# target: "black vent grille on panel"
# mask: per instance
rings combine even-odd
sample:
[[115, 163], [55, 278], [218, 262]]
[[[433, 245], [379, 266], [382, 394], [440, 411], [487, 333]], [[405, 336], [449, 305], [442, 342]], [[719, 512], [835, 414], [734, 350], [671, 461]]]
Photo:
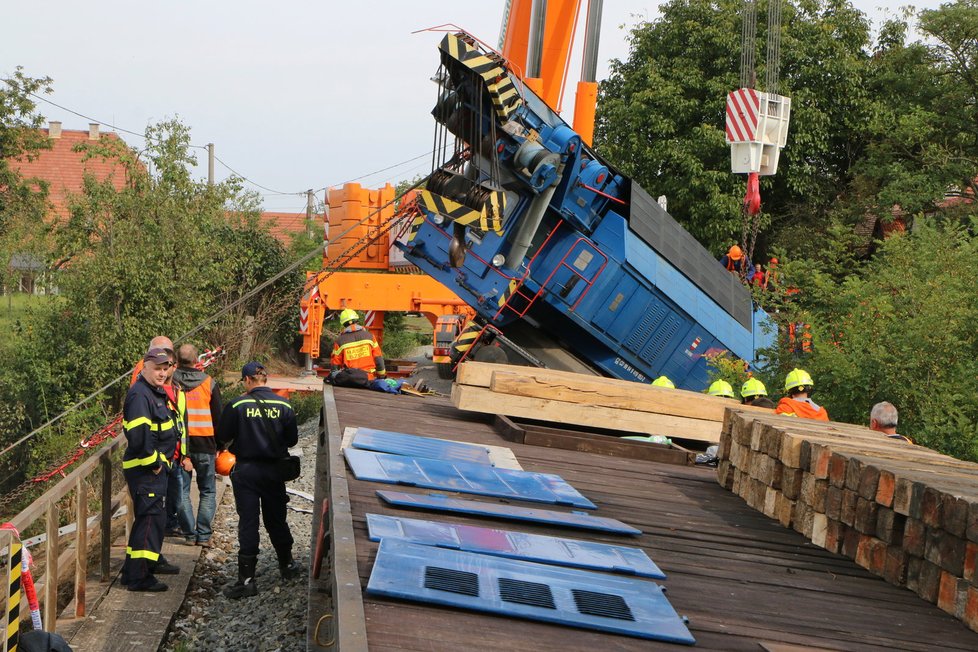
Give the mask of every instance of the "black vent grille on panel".
[[478, 575], [474, 573], [431, 566], [425, 566], [424, 588], [449, 592], [476, 597], [479, 595]]
[[752, 328], [752, 304], [750, 294], [736, 275], [730, 273], [721, 267], [715, 258], [690, 234], [686, 231], [640, 186], [633, 182], [631, 186], [631, 199], [628, 220], [630, 229], [696, 285], [725, 311], [746, 328]]
[[556, 608], [550, 587], [546, 584], [506, 578], [499, 578], [498, 582], [500, 592], [500, 596], [503, 601], [552, 609]]
[[642, 349], [640, 353], [640, 357], [649, 362], [654, 361], [671, 341], [679, 328], [682, 324], [682, 321], [673, 315], [670, 316], [662, 326], [655, 331], [654, 335]]
[[623, 598], [619, 595], [595, 592], [577, 589], [572, 589], [574, 600], [579, 612], [583, 614], [631, 621], [635, 620], [631, 610]]
[[640, 351], [654, 331], [659, 325], [666, 313], [665, 307], [659, 302], [655, 301], [650, 304], [648, 310], [643, 317], [641, 322], [635, 329], [631, 336], [626, 340], [625, 345], [628, 349], [636, 353]]

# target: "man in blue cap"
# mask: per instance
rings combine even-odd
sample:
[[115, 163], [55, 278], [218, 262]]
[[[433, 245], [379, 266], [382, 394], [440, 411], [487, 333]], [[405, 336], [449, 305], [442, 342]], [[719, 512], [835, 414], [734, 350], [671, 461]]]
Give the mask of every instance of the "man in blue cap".
[[155, 578], [155, 574], [177, 574], [179, 569], [166, 561], [161, 553], [166, 519], [165, 504], [168, 474], [179, 439], [178, 417], [172, 408], [164, 388], [172, 362], [167, 351], [162, 348], [151, 348], [143, 358], [144, 364], [139, 376], [126, 395], [123, 411], [123, 427], [128, 445], [123, 457], [123, 470], [133, 504], [134, 517], [121, 576], [121, 583], [131, 591], [165, 591], [169, 587]]
[[267, 372], [259, 362], [248, 362], [241, 371], [246, 393], [225, 405], [216, 436], [218, 448], [228, 448], [237, 458], [230, 476], [239, 520], [238, 527], [238, 581], [223, 591], [228, 598], [237, 599], [258, 595], [255, 575], [259, 546], [259, 519], [261, 515], [278, 558], [280, 574], [284, 580], [299, 577], [303, 569], [292, 557], [293, 539], [286, 518], [287, 493], [277, 462], [289, 457], [288, 448], [298, 443], [296, 416], [290, 404], [267, 387]]

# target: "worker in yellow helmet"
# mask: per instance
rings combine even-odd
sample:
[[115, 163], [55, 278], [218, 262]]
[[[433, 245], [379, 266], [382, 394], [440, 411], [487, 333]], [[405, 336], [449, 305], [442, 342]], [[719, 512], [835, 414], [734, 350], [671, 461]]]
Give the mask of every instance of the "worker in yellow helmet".
[[775, 408], [775, 404], [768, 396], [765, 385], [759, 379], [753, 378], [749, 378], [742, 386], [741, 390], [742, 404], [772, 409]]
[[787, 395], [780, 400], [777, 406], [776, 413], [786, 415], [825, 421], [830, 421], [829, 416], [825, 408], [815, 403], [810, 397], [814, 390], [814, 381], [807, 371], [795, 368], [786, 377], [784, 389]]
[[668, 377], [664, 375], [660, 375], [659, 377], [652, 381], [651, 386], [662, 387], [670, 389], [675, 389], [675, 384]]
[[356, 370], [365, 375], [367, 381], [385, 377], [386, 373], [383, 356], [379, 345], [371, 333], [359, 323], [360, 318], [357, 312], [351, 309], [344, 309], [340, 314], [340, 321], [343, 329], [334, 342], [331, 358], [331, 368], [333, 372], [349, 369]]
[[717, 380], [711, 384], [708, 390], [708, 394], [715, 396], [733, 399], [735, 399], [733, 389], [730, 383], [724, 380]]

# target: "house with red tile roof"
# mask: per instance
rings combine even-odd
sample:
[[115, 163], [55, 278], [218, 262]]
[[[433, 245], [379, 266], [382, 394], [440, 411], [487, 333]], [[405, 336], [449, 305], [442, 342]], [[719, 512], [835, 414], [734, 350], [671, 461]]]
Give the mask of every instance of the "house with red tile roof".
[[107, 139], [122, 140], [114, 132], [102, 133], [99, 124], [91, 123], [88, 130], [63, 130], [60, 121], [51, 121], [48, 128], [41, 131], [47, 134], [51, 148], [38, 151], [33, 161], [25, 158], [13, 159], [8, 163], [25, 179], [36, 178], [49, 184], [49, 198], [52, 208], [50, 217], [60, 219], [68, 218], [68, 199], [70, 194], [81, 194], [86, 173], [101, 181], [110, 179], [113, 186], [121, 191], [126, 179], [126, 169], [117, 161], [95, 157], [85, 160], [85, 152], [76, 150], [77, 145]]
[[[49, 128], [40, 130], [48, 136], [50, 148], [37, 151], [30, 161], [27, 156], [9, 160], [10, 166], [26, 180], [36, 179], [47, 184], [50, 209], [44, 219], [49, 223], [69, 218], [69, 196], [83, 192], [85, 176], [89, 175], [102, 182], [109, 180], [115, 188], [121, 190], [126, 182], [126, 171], [124, 166], [115, 160], [96, 156], [85, 160], [85, 151], [76, 151], [80, 145], [106, 139], [121, 141], [120, 137], [113, 132], [102, 133], [98, 123], [90, 123], [88, 130], [63, 130], [61, 121], [49, 121]], [[19, 290], [32, 293], [44, 291], [43, 287], [35, 287], [35, 278], [44, 274], [44, 265], [29, 254], [17, 254], [12, 257], [11, 266], [20, 272]]]

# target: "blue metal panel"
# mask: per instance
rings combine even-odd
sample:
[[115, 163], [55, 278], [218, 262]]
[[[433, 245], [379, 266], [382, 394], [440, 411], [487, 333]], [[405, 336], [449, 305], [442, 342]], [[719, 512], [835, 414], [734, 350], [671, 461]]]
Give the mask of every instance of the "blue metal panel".
[[624, 578], [586, 571], [497, 558], [490, 556], [431, 547], [385, 538], [380, 545], [367, 588], [367, 594], [467, 609], [649, 639], [693, 645], [695, 640], [657, 584], [633, 578]]
[[427, 437], [360, 427], [351, 445], [355, 448], [391, 454], [455, 461], [492, 465], [487, 448], [481, 446], [435, 439]]
[[388, 538], [403, 540], [418, 544], [460, 550], [561, 566], [566, 566], [660, 579], [666, 579], [665, 575], [643, 550], [631, 547], [496, 529], [433, 521], [388, 516], [368, 513], [367, 522], [371, 540], [378, 541]]
[[577, 506], [589, 509], [596, 509], [595, 505], [558, 476], [507, 469], [500, 469], [481, 464], [446, 461], [387, 454], [348, 448], [344, 452], [347, 462], [357, 479], [483, 495], [511, 498], [525, 501]]
[[595, 516], [585, 512], [564, 512], [534, 508], [529, 508], [470, 500], [457, 499], [435, 494], [417, 494], [402, 492], [378, 490], [377, 495], [387, 503], [394, 506], [464, 514], [517, 521], [522, 521], [621, 534], [641, 535], [642, 531], [615, 519]]

